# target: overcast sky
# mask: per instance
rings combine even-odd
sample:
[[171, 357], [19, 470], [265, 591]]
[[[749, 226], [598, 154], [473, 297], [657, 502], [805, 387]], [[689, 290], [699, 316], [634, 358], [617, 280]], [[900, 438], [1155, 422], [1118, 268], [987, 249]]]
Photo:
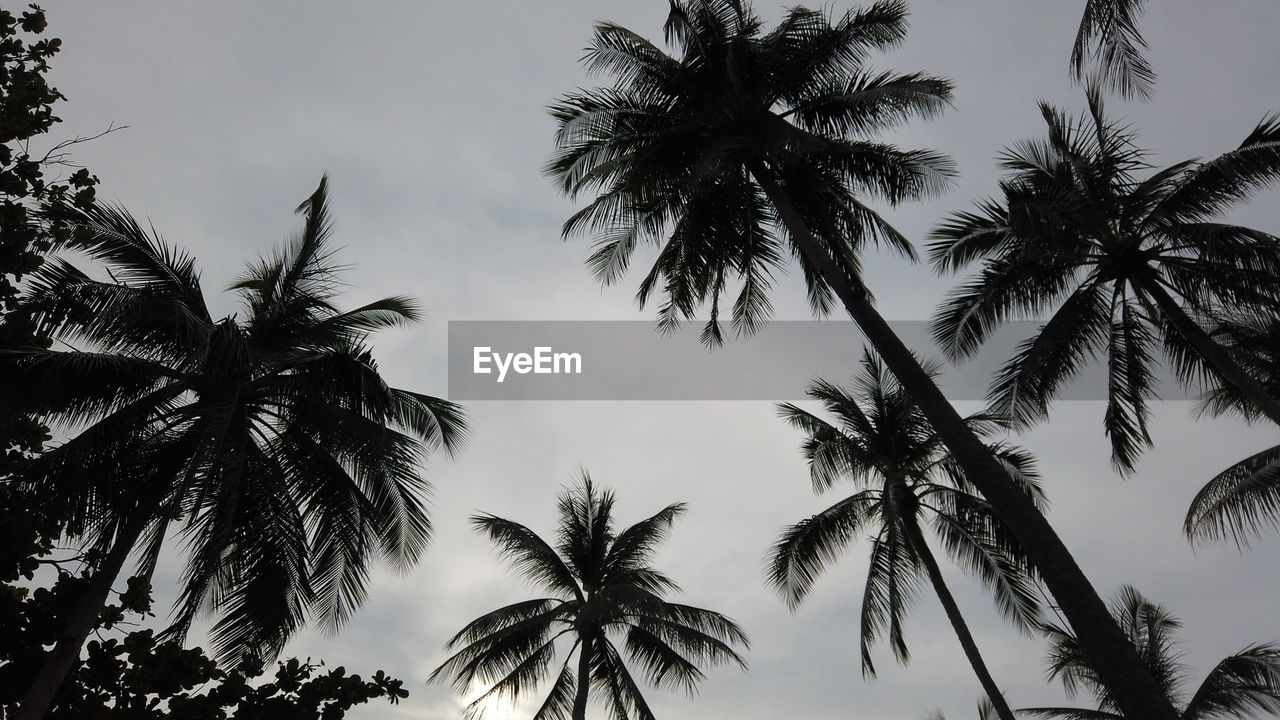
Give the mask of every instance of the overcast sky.
[[[51, 2], [50, 33], [65, 39], [52, 78], [70, 100], [59, 107], [61, 136], [94, 134], [115, 123], [129, 128], [77, 148], [75, 156], [103, 180], [99, 196], [118, 200], [199, 259], [206, 291], [223, 314], [236, 309], [221, 290], [249, 260], [282, 242], [298, 224], [291, 211], [329, 172], [336, 243], [350, 269], [349, 304], [400, 292], [423, 300], [431, 318], [412, 330], [383, 334], [375, 345], [382, 368], [393, 384], [444, 395], [446, 323], [451, 320], [645, 319], [632, 301], [636, 279], [601, 291], [584, 268], [587, 241], [561, 242], [558, 227], [573, 208], [540, 173], [554, 128], [544, 109], [558, 95], [592, 83], [577, 65], [595, 20], [609, 19], [658, 40], [668, 4], [659, 0], [543, 0], [532, 2]], [[374, 703], [355, 718], [457, 718], [461, 701], [445, 686], [424, 684], [448, 637], [474, 616], [530, 594], [468, 527], [467, 516], [482, 509], [552, 533], [555, 492], [580, 465], [619, 494], [619, 520], [631, 523], [676, 500], [691, 505], [657, 562], [685, 588], [679, 600], [727, 613], [752, 634], [751, 671], [713, 670], [695, 700], [656, 689], [646, 695], [661, 718], [840, 718], [902, 720], [942, 709], [953, 719], [970, 717], [981, 692], [934, 597], [920, 595], [906, 630], [914, 661], [904, 670], [880, 647], [878, 681], [862, 680], [855, 634], [867, 546], [855, 546], [794, 615], [762, 586], [762, 556], [780, 527], [824, 508], [837, 497], [812, 497], [796, 433], [779, 423], [769, 402], [470, 402], [474, 440], [458, 460], [432, 460], [434, 545], [408, 577], [377, 573], [367, 605], [338, 636], [302, 633], [285, 652], [330, 660], [367, 675], [380, 668], [405, 680], [413, 696], [397, 708]], [[1213, 473], [1274, 441], [1274, 429], [1192, 419], [1189, 403], [1162, 404], [1153, 423], [1157, 446], [1126, 481], [1111, 472], [1098, 402], [1055, 406], [1052, 421], [1018, 440], [1039, 455], [1052, 505], [1051, 520], [1105, 597], [1130, 582], [1184, 619], [1185, 657], [1197, 679], [1217, 660], [1253, 642], [1280, 639], [1276, 613], [1280, 535], [1270, 534], [1242, 556], [1231, 545], [1190, 549], [1178, 530], [1189, 499]], [[909, 126], [894, 141], [951, 153], [963, 175], [945, 197], [886, 212], [909, 237], [921, 238], [940, 218], [995, 190], [995, 156], [1005, 144], [1042, 132], [1036, 101], [1043, 98], [1079, 112], [1083, 95], [1068, 82], [1067, 57], [1083, 3], [1058, 0], [913, 0], [910, 37], [902, 48], [872, 60], [879, 67], [946, 75], [956, 82], [955, 108], [936, 121]], [[1159, 0], [1142, 19], [1160, 81], [1153, 103], [1110, 105], [1133, 122], [1157, 165], [1220, 153], [1235, 146], [1268, 112], [1280, 110], [1280, 3], [1275, 0]], [[1043, 680], [1044, 644], [1003, 625], [979, 588], [950, 564], [945, 568], [992, 671], [1015, 707], [1062, 702], [1062, 691]], [[868, 281], [890, 319], [925, 320], [953, 280], [890, 256], [867, 262]], [[807, 319], [802, 290], [792, 276], [775, 288], [777, 318]], [[1275, 192], [1233, 217], [1265, 230], [1280, 231]], [[161, 600], [172, 597], [172, 573], [159, 579]], [[781, 6], [758, 2], [759, 13], [776, 19]]]

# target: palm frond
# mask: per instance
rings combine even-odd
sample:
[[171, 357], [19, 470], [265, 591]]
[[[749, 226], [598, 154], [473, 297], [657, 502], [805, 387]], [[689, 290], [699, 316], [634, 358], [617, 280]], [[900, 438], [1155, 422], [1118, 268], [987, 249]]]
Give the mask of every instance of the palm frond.
[[947, 551], [963, 567], [977, 575], [992, 593], [1000, 613], [1025, 632], [1036, 626], [1041, 618], [1040, 596], [1031, 564], [983, 500], [961, 493], [953, 493], [955, 512], [933, 513], [931, 526]]
[[612, 643], [605, 641], [599, 643], [592, 678], [595, 685], [602, 686], [608, 693], [609, 704], [614, 720], [655, 720], [655, 716], [643, 696], [638, 685]]
[[[1095, 293], [1090, 285], [1082, 283], [1068, 264], [1046, 252], [1044, 256], [1002, 258], [987, 262], [978, 276], [962, 285], [950, 294], [932, 322], [932, 331], [935, 339], [952, 360], [972, 357], [999, 325], [1012, 320], [1034, 317], [1065, 297], [1064, 305], [1089, 301]], [[961, 252], [977, 252], [974, 247]]]
[[868, 7], [849, 10], [833, 22], [826, 12], [800, 7], [790, 9], [775, 29], [760, 39], [773, 72], [770, 85], [782, 101], [794, 107], [817, 93], [820, 88], [862, 71], [871, 51], [887, 49], [898, 45], [905, 37], [907, 26], [907, 9], [904, 2], [878, 2]]
[[1280, 648], [1273, 644], [1262, 644], [1248, 647], [1238, 653], [1219, 662], [1209, 673], [1185, 708], [1182, 716], [1187, 720], [1206, 720], [1217, 717], [1246, 717], [1254, 713], [1275, 715], [1280, 712]]
[[411, 431], [431, 448], [440, 447], [452, 457], [465, 448], [469, 435], [466, 413], [461, 405], [439, 398], [396, 388], [390, 388], [391, 399], [390, 416], [396, 424]]
[[[801, 446], [802, 454], [809, 463], [810, 475], [814, 491], [819, 494], [834, 486], [837, 481], [845, 476], [861, 477], [866, 466], [864, 449], [858, 443], [856, 433], [851, 437], [824, 420], [790, 403], [780, 403], [778, 407], [779, 416], [794, 427], [806, 433], [806, 438]], [[869, 422], [855, 401], [844, 396], [841, 389], [822, 380], [815, 380], [808, 391], [812, 398], [825, 400], [829, 409], [839, 412], [846, 424], [868, 433], [872, 432]]]
[[950, 103], [952, 84], [945, 79], [920, 73], [897, 75], [886, 72], [873, 74], [864, 72], [836, 80], [826, 87], [815, 87], [804, 103], [787, 111], [783, 116], [792, 116], [799, 127], [813, 133], [843, 137], [864, 137], [876, 132], [890, 129], [914, 117], [928, 119], [939, 115]]
[[1184, 532], [1193, 542], [1229, 538], [1241, 546], [1247, 545], [1251, 537], [1267, 526], [1274, 527], [1280, 526], [1280, 445], [1264, 450], [1236, 463], [1215, 476], [1200, 490], [1192, 501], [1184, 523]]
[[844, 553], [857, 533], [870, 522], [880, 498], [872, 491], [864, 491], [837, 502], [822, 512], [785, 529], [767, 553], [766, 582], [780, 594], [792, 610], [805, 598], [821, 573]]
[[1108, 358], [1108, 402], [1103, 424], [1112, 444], [1112, 464], [1122, 473], [1132, 472], [1141, 450], [1153, 444], [1146, 426], [1150, 413], [1146, 400], [1152, 393], [1154, 382], [1152, 347], [1155, 341], [1148, 321], [1134, 302], [1121, 299], [1118, 315], [1113, 321], [1110, 332]]
[[421, 320], [422, 314], [419, 305], [411, 298], [403, 296], [394, 296], [375, 301], [354, 309], [337, 314], [319, 321], [313, 331], [317, 339], [333, 338], [329, 340], [320, 340], [326, 344], [337, 344], [362, 341], [368, 334], [380, 329], [405, 326]]
[[[0, 366], [7, 380], [0, 387], [0, 402], [14, 411], [40, 414], [52, 422], [64, 422], [70, 425], [92, 424], [109, 416], [116, 411], [149, 398], [162, 401], [170, 399], [174, 393], [166, 392], [176, 379], [169, 368], [154, 361], [112, 353], [34, 349], [0, 351]], [[182, 392], [183, 386], [179, 384], [175, 391]]]
[[109, 267], [117, 283], [152, 290], [170, 296], [180, 298], [208, 320], [193, 257], [167, 244], [152, 230], [148, 231], [122, 207], [99, 202], [85, 209], [68, 202], [52, 205], [45, 213], [56, 223], [64, 224], [70, 231], [63, 234], [55, 233], [54, 250], [69, 249], [81, 252]]
[[513, 658], [519, 658], [511, 663], [503, 675], [493, 675], [497, 665], [486, 665], [484, 669], [474, 674], [477, 679], [494, 684], [464, 709], [464, 717], [468, 720], [483, 720], [489, 702], [493, 700], [512, 701], [535, 688], [547, 675], [555, 654], [554, 637], [532, 649], [520, 648], [513, 653]]
[[1180, 179], [1175, 188], [1152, 212], [1152, 218], [1158, 222], [1192, 222], [1205, 220], [1247, 200], [1259, 191], [1275, 185], [1280, 179], [1280, 116], [1268, 116], [1261, 121], [1242, 142], [1238, 148], [1188, 170]]
[[1026, 426], [1047, 415], [1050, 401], [1061, 385], [1075, 377], [1107, 342], [1109, 309], [1106, 295], [1096, 285], [1085, 285], [1072, 294], [1050, 320], [1042, 325], [1035, 336], [1019, 343], [1017, 352], [997, 373], [988, 392], [994, 414], [1008, 418], [1017, 426]]
[[873, 678], [876, 674], [870, 651], [880, 636], [885, 635], [896, 659], [904, 665], [910, 661], [910, 653], [903, 633], [902, 622], [919, 589], [921, 572], [918, 557], [898, 531], [885, 529], [873, 541], [862, 603], [860, 641], [863, 675]]
[[745, 670], [747, 664], [733, 646], [749, 647], [749, 638], [743, 629], [734, 621], [720, 613], [683, 604], [651, 600], [646, 602], [629, 605], [623, 613], [629, 626], [642, 630], [653, 638], [667, 644], [694, 662], [716, 665], [734, 663]]
[[1073, 77], [1078, 82], [1083, 82], [1090, 66], [1094, 68], [1089, 80], [1128, 98], [1148, 99], [1154, 95], [1155, 72], [1144, 54], [1149, 48], [1137, 24], [1138, 18], [1143, 8], [1144, 0], [1088, 0], [1073, 47], [1070, 63]]
[[654, 515], [623, 530], [612, 542], [604, 562], [606, 567], [604, 576], [607, 580], [614, 573], [628, 573], [647, 566], [659, 544], [665, 540], [674, 520], [686, 511], [686, 506], [682, 503], [676, 503], [668, 506]]
[[698, 683], [704, 679], [705, 675], [696, 665], [662, 639], [638, 627], [633, 626], [627, 631], [626, 642], [626, 650], [631, 660], [643, 668], [649, 683], [661, 687], [665, 686], [682, 689], [692, 697]]
[[530, 529], [520, 524], [491, 515], [485, 514], [472, 517], [471, 521], [474, 527], [498, 546], [500, 555], [509, 560], [517, 572], [546, 589], [572, 597], [580, 597], [581, 590], [572, 570], [557, 554], [555, 550]]
[[576, 690], [576, 675], [569, 667], [569, 663], [573, 656], [573, 648], [566, 654], [566, 658], [556, 679], [543, 702], [532, 716], [532, 720], [569, 720], [572, 711], [573, 701]]
[[210, 630], [210, 642], [218, 656], [230, 660], [250, 658], [261, 662], [276, 657], [283, 649], [286, 642], [304, 622], [307, 609], [313, 602], [313, 589], [307, 566], [308, 543], [303, 521], [297, 504], [272, 474], [257, 469], [246, 475], [245, 491], [238, 503], [231, 541], [220, 553], [223, 568], [230, 571], [217, 573], [208, 596], [210, 609], [217, 613], [218, 619]]

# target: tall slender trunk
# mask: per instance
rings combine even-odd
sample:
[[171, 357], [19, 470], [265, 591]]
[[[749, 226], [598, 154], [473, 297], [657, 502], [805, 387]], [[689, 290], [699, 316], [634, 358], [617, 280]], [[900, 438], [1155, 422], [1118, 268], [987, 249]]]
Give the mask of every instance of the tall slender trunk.
[[942, 605], [967, 658], [999, 717], [1003, 720], [1016, 720], [1013, 712], [993, 678], [984, 660], [952, 594], [945, 582], [938, 564], [915, 518], [916, 513], [904, 513], [904, 524], [910, 544], [924, 565], [932, 586]]
[[79, 600], [54, 648], [47, 653], [41, 666], [28, 688], [12, 720], [39, 720], [47, 714], [56, 693], [65, 681], [109, 596], [112, 587], [141, 534], [149, 518], [145, 513], [138, 513], [135, 517], [127, 521], [117, 535], [109, 551], [91, 577], [89, 585]]
[[970, 481], [976, 486], [1003, 523], [1019, 541], [1074, 630], [1085, 653], [1128, 719], [1178, 720], [1178, 716], [1137, 651], [1117, 626], [1106, 606], [1051, 525], [965, 423], [913, 355], [875, 309], [859, 279], [840, 266], [811, 233], [779, 184], [762, 167], [754, 166], [750, 170], [777, 211], [793, 242], [840, 298], [846, 310], [928, 420]]
[[593, 656], [594, 639], [590, 637], [584, 637], [579, 650], [579, 662], [575, 695], [572, 711], [572, 720], [585, 720], [587, 704], [589, 695], [590, 673]]
[[1158, 281], [1136, 278], [1132, 282], [1137, 288], [1149, 296], [1182, 337], [1190, 343], [1204, 360], [1238, 391], [1246, 396], [1256, 408], [1280, 426], [1280, 398], [1273, 397], [1260, 382], [1246, 371], [1202, 328], [1191, 318]]

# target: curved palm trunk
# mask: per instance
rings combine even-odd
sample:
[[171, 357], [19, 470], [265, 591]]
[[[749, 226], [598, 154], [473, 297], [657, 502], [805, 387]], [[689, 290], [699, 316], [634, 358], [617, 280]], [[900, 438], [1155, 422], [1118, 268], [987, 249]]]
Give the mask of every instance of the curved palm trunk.
[[88, 587], [78, 602], [61, 636], [52, 650], [47, 653], [39, 670], [27, 690], [12, 720], [39, 720], [47, 714], [56, 693], [62, 685], [76, 661], [87, 638], [96, 624], [100, 611], [105, 605], [113, 585], [146, 525], [147, 515], [139, 514], [137, 518], [130, 520], [116, 537], [112, 547], [92, 576]]
[[938, 597], [972, 667], [998, 716], [1003, 720], [1016, 720], [1013, 712], [990, 673], [972, 636], [956, 602], [945, 582], [939, 566], [926, 541], [917, 523], [909, 519], [903, 524], [907, 532], [908, 540], [924, 565], [934, 590]]
[[1177, 720], [1178, 716], [1138, 653], [1118, 627], [1094, 588], [1047, 520], [970, 429], [915, 358], [873, 306], [859, 280], [837, 266], [836, 261], [822, 249], [780, 186], [762, 169], [753, 166], [752, 173], [765, 192], [795, 244], [835, 292], [854, 321], [936, 431], [969, 480], [975, 485], [1007, 528], [1016, 537], [1045, 582], [1075, 632], [1084, 651], [1128, 719]]
[[1208, 333], [1189, 317], [1183, 309], [1159, 283], [1142, 278], [1135, 278], [1132, 284], [1149, 296], [1178, 332], [1194, 347], [1198, 354], [1238, 391], [1245, 395], [1254, 404], [1256, 408], [1280, 426], [1280, 398], [1273, 397], [1258, 380], [1246, 372]]
[[577, 675], [577, 682], [572, 710], [572, 720], [586, 720], [586, 708], [589, 695], [590, 675], [593, 651], [593, 640], [585, 637], [580, 647], [579, 663]]

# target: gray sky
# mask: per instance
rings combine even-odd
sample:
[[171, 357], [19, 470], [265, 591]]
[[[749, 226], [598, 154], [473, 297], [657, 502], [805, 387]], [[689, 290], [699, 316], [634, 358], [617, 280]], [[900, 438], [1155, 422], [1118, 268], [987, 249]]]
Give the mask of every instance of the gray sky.
[[[351, 305], [395, 292], [420, 297], [431, 317], [418, 328], [381, 335], [374, 347], [393, 384], [444, 394], [447, 320], [642, 319], [632, 300], [636, 279], [601, 291], [583, 267], [587, 241], [561, 242], [557, 227], [573, 209], [540, 174], [554, 129], [543, 108], [559, 94], [592, 83], [576, 64], [595, 20], [610, 19], [657, 40], [667, 5], [659, 0], [344, 3], [48, 2], [51, 33], [64, 39], [52, 80], [70, 99], [60, 109], [62, 135], [93, 134], [113, 123], [130, 128], [76, 149], [76, 157], [102, 178], [101, 196], [119, 200], [199, 259], [207, 292], [215, 297], [247, 261], [271, 250], [298, 225], [290, 211], [329, 172], [336, 244], [345, 247]], [[442, 642], [476, 614], [529, 595], [466, 524], [471, 512], [486, 510], [549, 533], [554, 527], [554, 492], [580, 464], [620, 495], [619, 519], [630, 523], [678, 499], [691, 505], [658, 562], [685, 588], [680, 600], [725, 612], [752, 634], [751, 671], [712, 670], [696, 701], [656, 689], [646, 695], [662, 718], [917, 718], [939, 708], [953, 718], [971, 717], [980, 690], [933, 596], [921, 594], [906, 631], [915, 660], [902, 670], [881, 647], [878, 681], [864, 681], [859, 674], [856, 630], [866, 547], [854, 547], [795, 615], [762, 586], [762, 554], [780, 527], [823, 508], [837, 497], [811, 497], [796, 433], [780, 425], [769, 402], [470, 403], [475, 439], [461, 458], [430, 463], [436, 539], [424, 561], [406, 578], [379, 572], [366, 606], [337, 637], [304, 632], [286, 650], [369, 674], [379, 667], [405, 680], [413, 696], [397, 708], [374, 703], [355, 718], [455, 718], [460, 704], [448, 687], [422, 683], [444, 656]], [[1272, 533], [1243, 556], [1227, 545], [1192, 550], [1178, 532], [1191, 494], [1213, 473], [1274, 440], [1274, 429], [1192, 419], [1186, 402], [1159, 406], [1153, 429], [1158, 444], [1127, 481], [1112, 475], [1098, 403], [1062, 403], [1048, 423], [1019, 440], [1040, 456], [1056, 527], [1104, 596], [1130, 582], [1183, 618], [1186, 658], [1197, 680], [1218, 659], [1253, 642], [1280, 639], [1274, 611], [1280, 588], [1275, 566], [1280, 537]], [[943, 215], [995, 190], [995, 156], [1005, 144], [1041, 133], [1038, 98], [1080, 111], [1083, 95], [1068, 82], [1066, 62], [1082, 3], [1057, 0], [916, 0], [906, 45], [872, 61], [878, 67], [943, 74], [957, 83], [955, 109], [934, 122], [914, 124], [893, 139], [951, 153], [963, 175], [945, 197], [887, 212], [908, 237], [921, 238]], [[1156, 99], [1146, 106], [1111, 101], [1112, 110], [1131, 119], [1159, 165], [1234, 148], [1267, 112], [1280, 110], [1280, 58], [1274, 43], [1280, 8], [1276, 0], [1164, 0], [1151, 4], [1143, 23], [1160, 77]], [[1015, 707], [1061, 702], [1062, 692], [1042, 679], [1043, 644], [1003, 625], [977, 586], [948, 565], [948, 575], [993, 671]], [[869, 283], [890, 319], [924, 320], [953, 281], [890, 256], [867, 262]], [[773, 294], [778, 318], [809, 317], [795, 277], [783, 279]], [[1233, 217], [1271, 232], [1280, 231], [1274, 192]], [[777, 5], [756, 3], [763, 16], [777, 18]], [[235, 310], [225, 295], [215, 308]]]

